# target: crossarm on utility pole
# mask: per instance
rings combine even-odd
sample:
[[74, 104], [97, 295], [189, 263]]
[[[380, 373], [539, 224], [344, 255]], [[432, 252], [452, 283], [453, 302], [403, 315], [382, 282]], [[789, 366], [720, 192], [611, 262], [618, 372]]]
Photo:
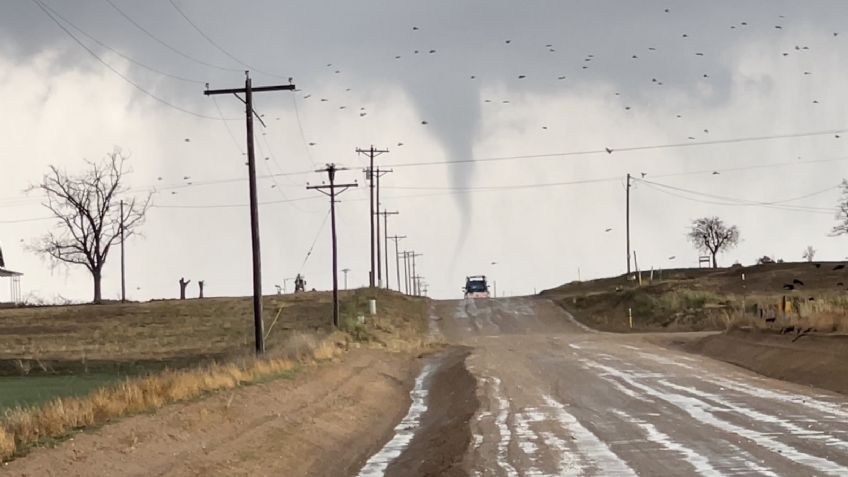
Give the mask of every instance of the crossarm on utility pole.
[[253, 107], [253, 94], [260, 92], [280, 91], [287, 90], [291, 91], [295, 90], [295, 84], [253, 87], [249, 72], [245, 70], [245, 88], [217, 89], [212, 91], [207, 83], [204, 95], [208, 96], [226, 94], [232, 94], [238, 96], [239, 92], [245, 95], [244, 99], [239, 98], [245, 105], [247, 154], [248, 158], [248, 174], [250, 205], [251, 242], [252, 252], [253, 305], [255, 340], [255, 350], [257, 355], [264, 353], [265, 349], [264, 340], [264, 324], [262, 314], [261, 262], [257, 190], [253, 123], [254, 115], [262, 122]]

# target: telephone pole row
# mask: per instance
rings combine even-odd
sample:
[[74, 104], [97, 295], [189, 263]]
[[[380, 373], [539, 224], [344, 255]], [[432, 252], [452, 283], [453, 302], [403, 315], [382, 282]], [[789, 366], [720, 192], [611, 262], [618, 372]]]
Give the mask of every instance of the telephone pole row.
[[[376, 186], [376, 211], [377, 216], [376, 225], [376, 249], [377, 265], [376, 263], [377, 271], [377, 286], [382, 288], [382, 264], [380, 224], [379, 218], [381, 205], [380, 196], [380, 178], [389, 173], [394, 172], [391, 169], [383, 170], [378, 167], [374, 171]], [[388, 281], [388, 272], [385, 277]]]
[[[388, 211], [384, 210], [383, 212], [378, 212], [378, 214], [383, 216], [384, 223], [383, 232], [384, 236], [383, 240], [384, 240], [385, 272], [385, 287], [390, 290], [389, 269], [389, 261], [388, 242], [389, 238], [388, 233], [388, 217], [391, 215], [399, 215], [399, 211]], [[377, 220], [378, 224], [379, 224], [379, 219]]]
[[[245, 71], [245, 87], [241, 88], [210, 90], [207, 83], [204, 95], [232, 94], [245, 104], [246, 130], [250, 208], [253, 288], [253, 304], [255, 336], [255, 351], [257, 355], [264, 353], [264, 325], [262, 317], [262, 297], [260, 243], [255, 158], [254, 147], [254, 133], [253, 120], [254, 116], [265, 126], [260, 116], [253, 109], [253, 93], [260, 92], [281, 91], [286, 90], [290, 91], [295, 90], [295, 84], [258, 87], [254, 88], [248, 71]], [[238, 95], [244, 93], [244, 100]]]
[[[337, 329], [339, 326], [338, 276], [336, 220], [335, 212], [336, 196], [353, 187], [358, 187], [357, 183], [335, 184], [335, 175], [338, 170], [346, 170], [343, 168], [339, 168], [331, 163], [324, 169], [318, 170], [315, 172], [327, 172], [329, 180], [329, 185], [324, 184], [315, 186], [311, 186], [307, 185], [307, 189], [316, 190], [330, 197], [331, 217], [332, 253], [333, 299], [333, 324]], [[336, 189], [341, 189], [337, 192], [336, 193]]]
[[395, 242], [396, 269], [397, 275], [396, 274], [397, 282], [397, 288], [398, 292], [403, 292], [400, 270], [400, 255], [398, 241], [404, 239], [408, 237], [404, 235], [402, 236], [395, 235], [387, 238]]
[[366, 178], [369, 182], [370, 210], [370, 235], [371, 241], [370, 260], [369, 285], [372, 289], [375, 285], [375, 232], [375, 222], [374, 224], [375, 215], [374, 200], [375, 202], [374, 192], [375, 184], [373, 170], [374, 172], [374, 158], [382, 154], [387, 153], [390, 151], [375, 149], [373, 145], [368, 149], [355, 148], [358, 154], [365, 154], [369, 159], [369, 166], [365, 172]]

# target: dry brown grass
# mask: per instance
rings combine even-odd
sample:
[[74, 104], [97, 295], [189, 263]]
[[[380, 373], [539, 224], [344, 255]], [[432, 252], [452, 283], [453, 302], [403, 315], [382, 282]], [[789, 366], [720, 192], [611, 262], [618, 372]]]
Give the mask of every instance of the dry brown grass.
[[105, 423], [116, 418], [154, 410], [167, 404], [192, 399], [213, 392], [235, 388], [241, 385], [270, 379], [295, 370], [299, 364], [331, 359], [341, 354], [345, 344], [344, 337], [337, 333], [320, 341], [313, 337], [302, 336], [294, 340], [293, 357], [270, 356], [265, 359], [254, 359], [210, 365], [201, 368], [178, 370], [168, 370], [142, 377], [128, 379], [120, 383], [98, 389], [85, 397], [58, 398], [39, 406], [9, 410], [0, 421], [0, 461], [6, 460], [33, 446], [51, 439], [62, 437], [76, 430]]
[[[169, 369], [153, 374], [133, 378], [95, 390], [86, 396], [57, 398], [38, 406], [8, 410], [0, 420], [0, 461], [9, 459], [34, 446], [88, 427], [100, 425], [120, 417], [151, 411], [171, 403], [193, 399], [213, 392], [232, 389], [244, 384], [264, 381], [293, 371], [301, 364], [331, 360], [352, 346], [376, 347], [393, 351], [413, 351], [426, 349], [431, 345], [425, 337], [427, 326], [425, 301], [378, 291], [379, 315], [369, 318], [355, 330], [329, 332], [326, 328], [308, 331], [308, 326], [292, 326], [288, 323], [278, 324], [268, 340], [268, 352], [263, 360], [233, 357], [223, 362], [183, 369]], [[144, 343], [173, 337], [175, 332], [164, 326], [150, 326], [152, 318], [140, 316], [151, 312], [146, 305], [135, 305], [131, 334], [135, 337], [144, 336]], [[323, 318], [323, 295], [290, 297], [289, 317], [297, 310], [311, 310], [301, 323]], [[374, 291], [358, 291], [347, 294], [349, 316], [358, 315], [367, 309], [367, 300]], [[90, 340], [83, 345], [101, 356], [126, 357], [126, 353], [113, 354], [112, 337], [105, 341], [104, 349], [97, 349], [97, 342]], [[63, 348], [64, 343], [56, 336], [49, 354], [78, 353], [80, 348]], [[173, 341], [171, 351], [186, 352], [182, 342]], [[148, 356], [143, 346], [133, 342], [134, 348]], [[77, 326], [74, 331], [90, 328], [89, 324]], [[104, 319], [97, 316], [91, 319], [98, 323]], [[28, 348], [29, 354], [37, 350]], [[59, 310], [61, 315], [69, 310]], [[200, 306], [200, 302], [188, 306]], [[57, 326], [49, 323], [41, 326]]]

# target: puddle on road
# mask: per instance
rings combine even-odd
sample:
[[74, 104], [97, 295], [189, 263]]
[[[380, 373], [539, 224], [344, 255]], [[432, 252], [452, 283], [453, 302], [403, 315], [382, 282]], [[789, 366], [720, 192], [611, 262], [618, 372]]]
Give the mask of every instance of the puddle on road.
[[437, 367], [437, 361], [431, 358], [422, 369], [415, 381], [414, 388], [409, 392], [412, 402], [407, 414], [395, 428], [393, 438], [378, 452], [371, 457], [359, 472], [359, 477], [382, 477], [389, 465], [408, 447], [421, 423], [421, 418], [427, 410], [427, 402], [429, 379]]

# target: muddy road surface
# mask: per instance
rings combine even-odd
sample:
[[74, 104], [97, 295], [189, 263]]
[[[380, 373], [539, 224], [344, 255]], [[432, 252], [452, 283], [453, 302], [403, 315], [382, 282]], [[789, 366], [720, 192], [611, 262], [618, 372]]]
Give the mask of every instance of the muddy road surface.
[[[645, 335], [621, 335], [592, 332], [574, 321], [567, 313], [549, 301], [533, 298], [435, 302], [433, 311], [434, 331], [447, 340], [470, 348], [465, 364], [475, 379], [479, 406], [469, 421], [470, 440], [461, 462], [467, 475], [494, 476], [576, 475], [599, 476], [756, 475], [777, 476], [848, 475], [848, 401], [844, 396], [762, 377], [729, 364], [653, 345]], [[439, 459], [424, 450], [417, 459]]]

